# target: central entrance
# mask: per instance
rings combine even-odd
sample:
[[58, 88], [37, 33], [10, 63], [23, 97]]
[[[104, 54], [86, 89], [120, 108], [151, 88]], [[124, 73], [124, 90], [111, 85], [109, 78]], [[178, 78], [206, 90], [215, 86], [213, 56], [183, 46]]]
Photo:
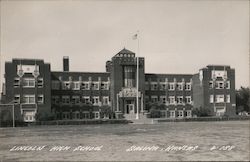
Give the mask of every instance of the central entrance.
[[134, 100], [127, 100], [125, 104], [126, 110], [126, 114], [135, 114], [135, 104]]

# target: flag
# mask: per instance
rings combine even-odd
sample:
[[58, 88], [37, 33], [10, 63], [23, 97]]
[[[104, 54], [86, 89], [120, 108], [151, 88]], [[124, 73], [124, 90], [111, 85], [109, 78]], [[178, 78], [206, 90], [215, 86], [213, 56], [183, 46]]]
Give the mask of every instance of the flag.
[[136, 34], [134, 35], [133, 35], [132, 39], [135, 40], [136, 40], [138, 35]]

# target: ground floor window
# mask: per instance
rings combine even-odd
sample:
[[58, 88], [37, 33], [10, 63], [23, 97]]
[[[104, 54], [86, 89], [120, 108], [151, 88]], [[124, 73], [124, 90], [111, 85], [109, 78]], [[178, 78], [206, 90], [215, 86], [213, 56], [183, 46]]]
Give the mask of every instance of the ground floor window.
[[192, 117], [192, 113], [191, 110], [187, 110], [185, 116], [188, 117]]
[[63, 112], [62, 114], [62, 118], [65, 119], [70, 119], [70, 113], [68, 112]]
[[175, 111], [170, 111], [170, 118], [175, 118]]
[[35, 111], [24, 111], [23, 113], [24, 121], [27, 122], [31, 122], [35, 121]]
[[94, 112], [94, 118], [96, 119], [100, 119], [100, 112]]
[[72, 118], [75, 119], [80, 119], [80, 113], [77, 111], [72, 113]]
[[85, 119], [89, 119], [90, 117], [89, 112], [83, 112], [82, 114], [82, 118]]
[[177, 117], [182, 118], [183, 116], [183, 111], [181, 110], [179, 110], [177, 116]]

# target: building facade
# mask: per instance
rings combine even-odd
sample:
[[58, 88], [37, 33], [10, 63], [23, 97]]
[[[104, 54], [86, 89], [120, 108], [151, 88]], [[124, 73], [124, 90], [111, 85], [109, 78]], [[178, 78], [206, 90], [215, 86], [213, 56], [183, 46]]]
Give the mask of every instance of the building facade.
[[[192, 117], [194, 108], [203, 109], [208, 109], [211, 115], [217, 116], [228, 115], [230, 116], [235, 115], [235, 70], [227, 66], [210, 65], [199, 70], [198, 74], [153, 74], [145, 73], [144, 57], [137, 58], [135, 53], [124, 48], [106, 63], [106, 72], [71, 72], [68, 56], [63, 58], [63, 71], [51, 71], [50, 64], [46, 63], [42, 60], [30, 59], [14, 59], [10, 62], [5, 62], [5, 81], [2, 94], [2, 103], [8, 104], [9, 103], [15, 104], [15, 110], [16, 118], [29, 122], [45, 118], [52, 115], [56, 119], [82, 119], [119, 118], [135, 118], [137, 112], [141, 115], [152, 110], [156, 106], [160, 113], [160, 117], [171, 118], [179, 118]], [[138, 83], [138, 95], [137, 92], [137, 78], [139, 78]], [[137, 70], [137, 62], [139, 63]]]

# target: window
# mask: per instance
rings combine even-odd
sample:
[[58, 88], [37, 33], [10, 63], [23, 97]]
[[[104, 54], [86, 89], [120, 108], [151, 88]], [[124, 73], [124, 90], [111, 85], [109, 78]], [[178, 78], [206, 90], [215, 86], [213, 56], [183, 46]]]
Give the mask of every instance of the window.
[[99, 105], [99, 96], [94, 96], [93, 99], [93, 105]]
[[220, 103], [224, 102], [224, 95], [216, 95], [215, 101], [216, 103]]
[[151, 96], [151, 102], [153, 103], [157, 103], [158, 101], [158, 96]]
[[192, 117], [192, 111], [191, 110], [187, 110], [186, 113], [186, 117]]
[[177, 117], [181, 118], [185, 115], [183, 115], [183, 110], [179, 110], [177, 116]]
[[88, 82], [83, 82], [82, 85], [82, 90], [89, 90], [90, 89], [89, 84]]
[[80, 104], [80, 96], [72, 96], [72, 104], [76, 104], [74, 105]]
[[109, 97], [107, 96], [103, 96], [103, 101], [102, 99], [103, 105], [108, 105], [109, 103]]
[[85, 104], [89, 104], [90, 102], [90, 97], [88, 96], [83, 96], [82, 99], [82, 103]]
[[213, 86], [213, 81], [210, 81], [209, 84], [209, 88], [212, 89], [214, 85]]
[[175, 96], [169, 96], [169, 100], [170, 104], [175, 104]]
[[73, 82], [73, 86], [72, 89], [75, 90], [80, 90], [80, 83], [78, 82]]
[[20, 78], [14, 78], [14, 87], [19, 87], [20, 85]]
[[25, 87], [30, 88], [35, 87], [35, 79], [33, 78], [24, 78], [23, 81], [23, 87]]
[[15, 95], [14, 98], [14, 103], [18, 103], [16, 104], [20, 103], [20, 95], [18, 94], [19, 95]]
[[175, 112], [176, 111], [172, 110], [170, 112], [170, 118], [175, 118]]
[[52, 104], [59, 104], [59, 96], [52, 96]]
[[213, 103], [214, 101], [214, 95], [210, 95], [210, 103]]
[[62, 104], [66, 105], [69, 104], [70, 104], [70, 96], [62, 96]]
[[186, 85], [185, 89], [187, 90], [191, 90], [191, 83], [186, 83]]
[[226, 84], [226, 89], [230, 89], [230, 81], [227, 81]]
[[70, 88], [70, 82], [68, 81], [66, 81], [62, 83], [62, 89], [65, 90], [69, 90]]
[[187, 104], [191, 104], [192, 103], [191, 96], [186, 96], [186, 102]]
[[37, 96], [37, 103], [39, 104], [43, 104], [44, 102], [44, 95], [41, 94]]
[[159, 88], [161, 90], [166, 90], [166, 84], [164, 83], [160, 83]]
[[174, 89], [175, 91], [175, 83], [169, 83], [169, 90], [173, 91]]
[[93, 82], [92, 85], [92, 89], [95, 90], [99, 90], [99, 82]]
[[101, 85], [101, 90], [109, 90], [108, 82], [102, 82]]
[[167, 103], [166, 102], [166, 96], [160, 96], [160, 102], [163, 104]]
[[177, 96], [177, 104], [183, 104], [183, 96]]
[[43, 88], [43, 78], [38, 78], [37, 80], [37, 84], [38, 88]]
[[52, 81], [52, 90], [59, 90], [60, 88], [60, 81]]
[[35, 102], [35, 95], [24, 95], [23, 98], [23, 102], [26, 104], [34, 104]]
[[226, 102], [229, 103], [230, 103], [230, 95], [226, 95]]
[[177, 90], [183, 90], [183, 84], [181, 83], [177, 83]]
[[215, 86], [216, 89], [223, 89], [224, 87], [224, 82], [222, 81], [216, 81]]
[[157, 90], [158, 88], [158, 87], [157, 83], [151, 83], [151, 90]]
[[100, 119], [100, 112], [94, 112], [94, 118], [96, 119]]

